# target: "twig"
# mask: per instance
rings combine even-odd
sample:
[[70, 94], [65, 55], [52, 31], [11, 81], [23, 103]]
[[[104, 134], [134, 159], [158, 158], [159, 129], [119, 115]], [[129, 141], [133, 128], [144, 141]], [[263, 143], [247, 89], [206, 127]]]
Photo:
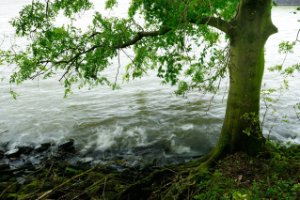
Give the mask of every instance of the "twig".
[[132, 63], [133, 61], [133, 60], [126, 51], [123, 50], [125, 49], [121, 49], [121, 50], [131, 61]]
[[[299, 38], [300, 34], [300, 29], [299, 29], [296, 36], [295, 43], [298, 42], [300, 42]], [[290, 54], [290, 52], [286, 52], [285, 57], [283, 60], [282, 64], [280, 65], [283, 66], [284, 65], [287, 58], [288, 54]]]
[[294, 41], [300, 41], [299, 38], [300, 32], [300, 28], [297, 33], [296, 40]]
[[114, 84], [113, 85], [113, 89], [116, 89], [117, 82], [118, 78], [121, 65], [120, 56], [120, 51], [118, 51], [118, 65], [117, 72], [115, 78]]
[[276, 125], [272, 125], [270, 129], [269, 130], [268, 136], [268, 140], [270, 140], [270, 136], [272, 131], [275, 126]]
[[96, 169], [96, 167], [95, 167], [93, 168], [92, 168], [86, 171], [71, 178], [59, 185], [50, 190], [49, 190], [37, 198], [37, 200], [40, 200], [45, 199], [53, 193], [63, 187], [70, 182], [80, 177], [85, 175], [90, 172]]
[[266, 116], [269, 110], [269, 105], [267, 103], [265, 98], [263, 98], [264, 100], [264, 102], [266, 109], [264, 113], [263, 118], [261, 123], [261, 127], [265, 126], [264, 125], [264, 121], [265, 123]]
[[106, 186], [107, 178], [105, 177], [104, 185], [103, 189], [102, 196], [104, 200], [107, 198], [105, 198], [105, 194]]

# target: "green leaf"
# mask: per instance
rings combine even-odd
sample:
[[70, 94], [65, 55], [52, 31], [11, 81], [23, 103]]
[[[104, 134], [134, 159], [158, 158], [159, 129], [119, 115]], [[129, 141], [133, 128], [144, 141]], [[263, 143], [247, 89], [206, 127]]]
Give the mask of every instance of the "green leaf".
[[111, 9], [117, 4], [117, 0], [107, 0], [105, 3], [105, 8], [107, 9]]
[[281, 71], [283, 67], [282, 65], [277, 65], [272, 67], [271, 68], [270, 66], [269, 71], [273, 72], [274, 71]]
[[294, 45], [295, 47], [296, 42], [292, 42], [286, 41], [279, 44], [279, 53], [292, 53], [293, 51]]
[[10, 89], [10, 93], [13, 99], [16, 100], [18, 95], [15, 91], [11, 90]]

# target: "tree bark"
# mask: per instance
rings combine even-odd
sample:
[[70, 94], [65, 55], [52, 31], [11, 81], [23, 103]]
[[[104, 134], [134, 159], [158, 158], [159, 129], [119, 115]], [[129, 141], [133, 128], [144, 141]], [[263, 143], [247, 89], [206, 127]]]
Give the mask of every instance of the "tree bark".
[[260, 110], [260, 92], [264, 69], [264, 45], [271, 34], [278, 32], [271, 20], [271, 12], [272, 0], [241, 0], [237, 14], [231, 22], [231, 28], [229, 33], [230, 41], [230, 61], [229, 66], [230, 84], [225, 118], [219, 140], [210, 157], [218, 157], [230, 153], [241, 151], [245, 152], [251, 155], [255, 155], [263, 150], [265, 145], [265, 139], [263, 136], [259, 118]]

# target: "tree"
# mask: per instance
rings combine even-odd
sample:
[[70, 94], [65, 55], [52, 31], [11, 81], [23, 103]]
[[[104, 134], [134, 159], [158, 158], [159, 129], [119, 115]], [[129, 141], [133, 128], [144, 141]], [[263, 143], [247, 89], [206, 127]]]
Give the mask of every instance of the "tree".
[[[218, 0], [132, 0], [128, 12], [128, 18], [106, 18], [96, 11], [88, 30], [84, 31], [70, 23], [63, 26], [56, 26], [55, 21], [58, 15], [62, 13], [72, 21], [76, 13], [93, 8], [90, 0], [33, 0], [31, 5], [26, 6], [12, 22], [18, 36], [27, 38], [30, 42], [25, 50], [13, 51], [6, 54], [7, 61], [18, 65], [18, 69], [11, 77], [11, 81], [17, 83], [40, 76], [47, 78], [63, 70], [61, 78], [65, 82], [66, 92], [70, 91], [72, 83], [77, 82], [93, 85], [101, 84], [116, 85], [101, 75], [102, 71], [110, 65], [110, 61], [117, 56], [119, 51], [131, 47], [135, 54], [130, 63], [126, 68], [125, 79], [140, 77], [149, 69], [157, 69], [158, 74], [164, 81], [173, 85], [178, 84], [178, 93], [181, 94], [190, 89], [196, 89], [213, 91], [215, 81], [224, 76], [227, 70], [229, 74], [230, 83], [226, 113], [220, 137], [216, 147], [206, 158], [205, 163], [209, 164], [221, 156], [239, 151], [254, 155], [265, 149], [265, 142], [260, 125], [259, 116], [260, 92], [264, 68], [264, 46], [269, 36], [278, 31], [271, 21], [271, 14], [272, 0], [234, 0], [230, 1]], [[229, 45], [228, 52], [217, 48], [220, 31], [225, 33]], [[117, 4], [117, 0], [107, 0], [105, 6], [109, 9]], [[182, 74], [186, 76], [188, 81], [181, 81]], [[139, 22], [135, 21], [138, 16], [142, 18]], [[195, 47], [200, 51], [195, 54]]]

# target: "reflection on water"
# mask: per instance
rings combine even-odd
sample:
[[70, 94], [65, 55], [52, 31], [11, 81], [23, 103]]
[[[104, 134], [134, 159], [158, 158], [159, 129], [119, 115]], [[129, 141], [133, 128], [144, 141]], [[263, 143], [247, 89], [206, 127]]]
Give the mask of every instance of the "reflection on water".
[[[177, 97], [173, 94], [174, 89], [166, 85], [161, 85], [160, 80], [152, 74], [139, 80], [124, 84], [121, 90], [113, 91], [105, 87], [98, 87], [92, 90], [84, 89], [76, 92], [68, 98], [63, 98], [63, 88], [55, 78], [48, 80], [38, 80], [27, 82], [15, 89], [19, 95], [17, 101], [13, 100], [9, 94], [8, 73], [9, 69], [1, 67], [2, 75], [7, 78], [0, 84], [0, 141], [12, 147], [22, 144], [31, 144], [52, 141], [58, 142], [68, 138], [74, 138], [78, 149], [87, 156], [100, 156], [99, 152], [109, 151], [130, 154], [141, 152], [141, 148], [146, 145], [151, 146], [160, 151], [170, 155], [176, 154], [193, 156], [205, 153], [213, 147], [220, 131], [226, 103], [223, 99], [226, 86], [224, 86], [221, 94], [216, 96], [211, 104], [209, 96], [204, 96], [196, 92], [189, 94], [187, 98]], [[300, 126], [292, 107], [296, 102], [300, 102], [299, 78], [295, 77], [290, 80], [290, 91], [285, 92], [279, 102], [274, 105], [278, 112], [267, 116], [265, 124], [265, 133], [272, 127], [271, 136], [280, 140], [300, 143]], [[280, 32], [270, 38], [266, 47], [266, 56], [267, 68], [281, 62], [284, 56], [277, 53], [278, 43], [283, 40], [293, 40], [299, 27], [298, 19], [300, 19], [300, 15], [290, 13], [294, 8], [289, 7], [283, 8], [276, 7], [273, 13], [274, 22], [279, 28]], [[9, 35], [12, 31], [6, 21], [17, 11], [25, 1], [21, 0], [1, 0], [0, 5], [0, 30]], [[264, 84], [266, 88], [279, 87], [283, 79], [276, 73], [266, 72]], [[288, 56], [287, 64], [299, 61], [297, 54]], [[290, 120], [286, 123], [280, 123], [282, 115], [287, 115]], [[114, 77], [115, 71], [111, 70], [108, 75]], [[262, 113], [264, 113], [264, 107], [262, 102]], [[157, 154], [152, 148], [152, 154]], [[3, 12], [8, 9], [11, 12]], [[299, 48], [294, 52], [300, 52]], [[273, 97], [280, 95], [276, 93]], [[126, 61], [126, 57], [121, 59]]]

